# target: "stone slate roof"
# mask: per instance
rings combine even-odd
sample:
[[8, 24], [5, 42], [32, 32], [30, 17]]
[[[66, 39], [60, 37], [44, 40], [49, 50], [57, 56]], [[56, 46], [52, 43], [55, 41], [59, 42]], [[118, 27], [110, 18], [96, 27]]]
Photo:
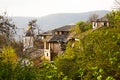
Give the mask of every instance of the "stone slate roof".
[[92, 22], [108, 22], [109, 21], [108, 18], [104, 17], [101, 18], [94, 21]]
[[55, 29], [50, 31], [45, 32], [39, 35], [39, 36], [48, 35], [53, 35], [53, 32], [58, 31], [70, 31], [71, 28], [75, 26], [76, 25], [68, 25], [58, 28]]
[[45, 32], [39, 35], [42, 36], [48, 35], [50, 36], [45, 39], [44, 40], [44, 41], [51, 42], [60, 42], [58, 41], [66, 42], [67, 40], [68, 35], [63, 34], [65, 35], [54, 35], [53, 33], [57, 31], [70, 31], [71, 28], [75, 26], [76, 25], [67, 25], [62, 27], [49, 31]]
[[71, 28], [75, 26], [76, 25], [65, 25], [65, 26], [52, 30], [55, 31], [70, 31]]
[[48, 31], [46, 32], [42, 32], [44, 33], [40, 34], [40, 36], [45, 35], [52, 35], [52, 31]]

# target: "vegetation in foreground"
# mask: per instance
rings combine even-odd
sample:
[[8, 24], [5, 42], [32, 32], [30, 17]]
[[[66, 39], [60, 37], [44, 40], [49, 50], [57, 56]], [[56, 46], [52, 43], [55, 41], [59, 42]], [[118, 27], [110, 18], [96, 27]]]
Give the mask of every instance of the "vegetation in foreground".
[[[120, 26], [119, 28], [120, 22], [119, 24], [120, 18], [120, 11], [113, 11], [105, 16], [109, 17], [108, 18], [110, 22], [110, 27], [104, 27], [94, 30], [88, 29], [91, 27], [90, 26], [83, 22], [77, 23], [76, 27], [77, 28], [72, 31], [76, 32], [75, 34], [75, 38], [77, 38], [79, 40], [74, 42], [69, 42], [67, 46], [66, 50], [63, 55], [58, 55], [55, 60], [54, 62], [43, 62], [42, 64], [35, 66], [26, 65], [25, 63], [23, 66], [21, 61], [18, 62], [16, 53], [18, 52], [14, 48], [10, 46], [4, 47], [3, 48], [0, 54], [0, 79], [3, 80], [120, 80]], [[4, 42], [0, 37], [0, 45], [4, 45], [1, 43]], [[74, 44], [74, 46], [71, 45]]]

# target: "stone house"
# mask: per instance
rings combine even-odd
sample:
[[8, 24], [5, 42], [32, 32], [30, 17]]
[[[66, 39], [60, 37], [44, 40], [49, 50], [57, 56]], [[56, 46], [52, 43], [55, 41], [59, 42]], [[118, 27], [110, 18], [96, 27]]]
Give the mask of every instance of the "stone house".
[[23, 51], [27, 50], [25, 49], [33, 48], [34, 38], [33, 33], [32, 35], [31, 31], [28, 30], [25, 35], [24, 37], [23, 35]]
[[109, 27], [109, 22], [107, 18], [103, 17], [103, 18], [98, 19], [94, 21], [92, 21], [92, 28], [94, 29], [99, 28], [104, 26]]
[[43, 54], [43, 49], [42, 49], [38, 47], [36, 47], [38, 48], [34, 47], [34, 42], [35, 40], [34, 35], [31, 30], [27, 30], [26, 34], [25, 35], [24, 37], [23, 35], [23, 54], [24, 52], [23, 56], [25, 56], [32, 60], [42, 56]]
[[50, 60], [48, 61], [54, 60], [55, 56], [59, 55], [57, 54], [62, 54], [64, 52], [65, 48], [65, 46], [70, 37], [69, 35], [70, 33], [70, 29], [74, 27], [74, 25], [67, 25], [62, 27], [61, 27], [53, 30], [49, 32], [46, 32], [46, 34], [44, 33], [40, 35], [44, 45], [44, 55], [45, 59]]

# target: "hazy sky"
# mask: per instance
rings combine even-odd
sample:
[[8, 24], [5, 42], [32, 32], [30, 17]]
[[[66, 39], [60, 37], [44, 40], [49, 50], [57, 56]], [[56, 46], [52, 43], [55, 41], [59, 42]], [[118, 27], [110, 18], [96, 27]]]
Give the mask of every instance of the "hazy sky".
[[39, 17], [50, 14], [59, 13], [74, 13], [85, 12], [95, 10], [110, 10], [112, 9], [114, 0], [0, 0], [0, 11], [7, 11], [7, 12], [9, 16], [26, 16]]

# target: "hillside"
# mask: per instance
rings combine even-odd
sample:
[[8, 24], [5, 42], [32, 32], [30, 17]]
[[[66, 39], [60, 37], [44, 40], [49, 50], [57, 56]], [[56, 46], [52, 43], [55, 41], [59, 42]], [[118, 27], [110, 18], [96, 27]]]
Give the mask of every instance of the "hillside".
[[[105, 14], [109, 12], [110, 11], [103, 10], [99, 10], [101, 11], [95, 11], [80, 13], [65, 13], [53, 14], [37, 18], [38, 21], [37, 22], [38, 26], [44, 31], [50, 30], [56, 28], [69, 24], [73, 24], [79, 21], [84, 21], [88, 20], [88, 19], [90, 15], [95, 13], [99, 15], [99, 17], [101, 17], [105, 15]], [[21, 28], [25, 28], [26, 27], [28, 22], [32, 19], [36, 19], [33, 17], [12, 17], [12, 21], [13, 20], [17, 27]]]
[[[119, 28], [120, 22], [119, 24], [120, 18], [120, 11], [112, 11], [107, 15], [110, 25], [106, 26], [99, 27], [95, 29], [91, 29], [90, 27], [90, 23], [82, 22], [77, 23], [75, 27], [75, 28], [72, 29], [71, 34], [72, 32], [74, 36], [71, 41], [70, 39], [66, 45], [66, 49], [63, 54], [59, 54], [59, 55], [55, 57], [55, 60], [50, 62], [43, 59], [43, 63], [38, 64], [34, 66], [33, 61], [31, 60], [26, 59], [27, 57], [26, 58], [25, 56], [25, 60], [23, 55], [21, 55], [22, 59], [17, 61], [15, 53], [21, 52], [19, 50], [20, 46], [21, 47], [18, 43], [14, 43], [10, 44], [2, 49], [0, 57], [0, 79], [3, 80], [120, 80], [120, 26]], [[0, 37], [0, 41], [1, 45], [4, 44], [4, 40], [1, 39], [4, 37]], [[26, 54], [26, 53], [27, 52], [23, 53]], [[39, 59], [41, 58], [36, 58]]]
[[[75, 31], [75, 36], [76, 42], [75, 40], [73, 44], [73, 41], [69, 42], [67, 45], [66, 51], [62, 54], [65, 54], [61, 56], [61, 55], [56, 58], [56, 60], [55, 60], [58, 72], [63, 72], [64, 75], [67, 76], [67, 80], [105, 80], [120, 80], [120, 26], [119, 28], [120, 23], [117, 21], [120, 20], [120, 11], [113, 11], [107, 15], [107, 17], [109, 21], [110, 24], [109, 27], [107, 26], [100, 27], [95, 29], [91, 29], [82, 31], [81, 26], [83, 26], [83, 24], [80, 24], [76, 26], [78, 28], [73, 31], [74, 33]], [[72, 48], [71, 46], [74, 44], [74, 45]], [[86, 25], [83, 27], [87, 27]], [[79, 32], [77, 31], [80, 30]], [[76, 76], [77, 75], [79, 76]]]

